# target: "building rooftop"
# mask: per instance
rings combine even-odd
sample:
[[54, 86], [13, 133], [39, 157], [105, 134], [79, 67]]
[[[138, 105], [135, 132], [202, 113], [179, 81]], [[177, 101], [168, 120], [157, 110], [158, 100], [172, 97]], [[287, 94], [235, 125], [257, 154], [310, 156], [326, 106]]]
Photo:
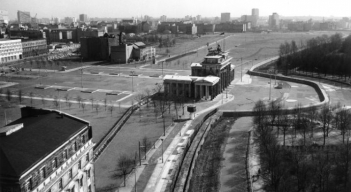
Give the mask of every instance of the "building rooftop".
[[191, 76], [185, 76], [169, 75], [165, 75], [163, 79], [164, 80], [173, 80], [186, 81], [190, 81], [190, 82], [193, 80], [190, 78], [194, 76], [189, 77]]
[[[22, 128], [18, 129], [7, 135], [3, 133], [0, 137], [0, 165], [1, 175], [4, 175], [8, 177], [19, 177], [32, 167], [70, 139], [71, 138], [80, 131], [89, 125], [89, 123], [85, 121], [75, 117], [55, 111], [39, 109], [35, 109], [30, 107], [25, 107], [21, 109], [22, 114], [22, 118], [18, 119], [7, 126], [11, 126], [23, 124]], [[0, 128], [1, 129], [6, 129], [8, 132], [8, 127]]]

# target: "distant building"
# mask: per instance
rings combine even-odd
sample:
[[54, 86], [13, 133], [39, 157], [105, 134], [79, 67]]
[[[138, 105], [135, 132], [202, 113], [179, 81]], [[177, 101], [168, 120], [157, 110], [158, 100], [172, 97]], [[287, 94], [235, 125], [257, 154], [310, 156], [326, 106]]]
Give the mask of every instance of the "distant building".
[[30, 12], [18, 11], [17, 14], [17, 18], [19, 23], [31, 23], [31, 19]]
[[279, 15], [277, 13], [273, 13], [273, 14], [269, 16], [269, 18], [268, 23], [270, 28], [273, 29], [279, 29], [280, 24]]
[[87, 22], [88, 21], [87, 14], [80, 14], [79, 16], [79, 20], [82, 22]]
[[252, 15], [251, 15], [253, 18], [251, 22], [252, 26], [252, 27], [256, 27], [259, 19], [259, 9], [255, 8], [253, 9], [252, 10]]
[[238, 33], [242, 33], [247, 31], [248, 26], [247, 26], [248, 24], [244, 22], [239, 22], [241, 23], [224, 23], [216, 24], [215, 27], [215, 32], [229, 32]]
[[196, 18], [197, 21], [201, 21], [201, 15], [197, 15]]
[[199, 63], [191, 63], [191, 76], [165, 75], [163, 84], [165, 88], [165, 94], [171, 97], [186, 98], [194, 99], [199, 100], [212, 100], [229, 86], [232, 81], [234, 80], [235, 68], [230, 62], [232, 58], [228, 56], [228, 52], [222, 52], [219, 46], [217, 50], [210, 50], [203, 62]]
[[34, 40], [41, 39], [45, 38], [45, 37], [42, 31], [36, 30], [10, 30], [9, 33], [9, 38], [12, 39], [17, 39]]
[[42, 39], [38, 40], [22, 40], [23, 58], [27, 58], [35, 56], [44, 55], [48, 53], [47, 44], [47, 43], [46, 39]]
[[94, 174], [93, 155], [92, 128], [88, 122], [76, 117], [54, 110], [37, 109], [29, 107], [25, 107], [21, 109], [21, 118], [12, 122], [4, 127], [0, 128], [0, 157], [1, 161], [0, 166], [0, 191], [27, 192], [65, 192], [69, 191], [86, 192], [95, 192], [95, 183]]
[[109, 45], [108, 38], [102, 37], [83, 37], [79, 39], [81, 44], [80, 48], [81, 54], [84, 59], [93, 60], [108, 60], [109, 58]]
[[337, 28], [337, 24], [333, 22], [323, 22], [321, 23], [320, 24], [320, 30], [336, 30]]
[[9, 20], [8, 11], [2, 10], [0, 10], [0, 24], [4, 23], [8, 24]]
[[293, 31], [310, 31], [312, 28], [312, 23], [308, 22], [299, 21], [295, 22], [291, 22], [287, 24], [287, 26], [288, 30]]
[[221, 13], [221, 23], [230, 22], [230, 13]]
[[76, 22], [76, 18], [74, 17], [65, 17], [64, 19], [64, 23], [69, 24], [74, 23], [72, 22]]
[[161, 22], [163, 22], [167, 21], [167, 16], [166, 15], [162, 15], [160, 18]]
[[[23, 55], [22, 57], [23, 52], [21, 40], [20, 39], [12, 40], [4, 39], [0, 39], [0, 62], [3, 63], [4, 63], [17, 60], [22, 59]], [[1, 138], [0, 140], [1, 142]]]

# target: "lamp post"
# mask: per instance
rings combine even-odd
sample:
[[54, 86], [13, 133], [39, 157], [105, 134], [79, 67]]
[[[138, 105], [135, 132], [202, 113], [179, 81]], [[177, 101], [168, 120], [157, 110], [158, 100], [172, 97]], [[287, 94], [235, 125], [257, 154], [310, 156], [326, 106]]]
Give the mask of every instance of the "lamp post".
[[134, 168], [131, 169], [134, 170], [135, 170], [135, 182], [134, 189], [135, 187], [135, 192], [137, 192], [136, 179], [137, 170], [135, 166]]
[[243, 66], [242, 61], [242, 57], [241, 60], [241, 83], [242, 81], [242, 64]]
[[162, 164], [164, 162], [163, 157], [163, 140], [165, 139], [160, 138], [162, 139], [160, 139], [162, 143], [161, 142], [162, 155], [161, 153], [162, 159]]
[[134, 92], [133, 79], [134, 74], [135, 76], [135, 71], [131, 71], [130, 74], [131, 72], [132, 80], [132, 94]]
[[83, 88], [82, 80], [83, 70], [83, 66], [82, 59], [83, 57], [81, 55], [81, 88]]

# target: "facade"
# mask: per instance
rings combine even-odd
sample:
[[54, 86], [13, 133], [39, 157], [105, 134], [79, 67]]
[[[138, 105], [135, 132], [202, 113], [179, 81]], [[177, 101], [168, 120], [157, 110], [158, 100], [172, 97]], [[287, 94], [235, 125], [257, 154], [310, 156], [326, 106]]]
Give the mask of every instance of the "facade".
[[166, 15], [162, 15], [160, 18], [161, 22], [163, 22], [167, 21], [167, 16]]
[[276, 13], [273, 13], [273, 14], [269, 16], [269, 20], [268, 23], [270, 28], [273, 29], [279, 29], [280, 22], [279, 17], [280, 16]]
[[119, 64], [123, 64], [127, 63], [129, 58], [131, 57], [133, 49], [133, 45], [131, 44], [121, 44], [117, 46], [112, 46], [111, 49], [111, 63]]
[[81, 47], [81, 54], [84, 59], [93, 60], [108, 60], [109, 58], [109, 47], [108, 38], [100, 37], [82, 37], [81, 39], [80, 37]]
[[221, 23], [230, 22], [230, 13], [221, 13]]
[[52, 110], [35, 109], [30, 107], [25, 107], [21, 109], [22, 117], [15, 121], [0, 129], [0, 156], [1, 160], [0, 165], [0, 181], [1, 191], [24, 192], [75, 192], [95, 192], [94, 177], [93, 154], [92, 129], [88, 122], [73, 116]]
[[166, 75], [164, 78], [165, 95], [166, 94], [172, 97], [183, 97], [191, 99], [202, 100], [212, 100], [229, 86], [234, 79], [234, 66], [230, 62], [232, 58], [228, 56], [229, 52], [222, 52], [219, 44], [216, 50], [209, 49], [209, 53], [207, 55], [204, 59], [202, 63], [193, 63], [191, 66], [191, 76], [182, 76]]
[[80, 14], [79, 16], [79, 20], [82, 22], [87, 22], [88, 21], [87, 14]]
[[0, 10], [0, 24], [4, 23], [8, 24], [9, 20], [8, 13], [8, 11], [2, 10]]
[[22, 57], [23, 52], [21, 40], [20, 39], [12, 40], [4, 39], [0, 39], [0, 63], [4, 63], [17, 60], [22, 59], [23, 55]]
[[21, 23], [31, 23], [31, 21], [30, 12], [18, 11], [17, 14], [18, 22]]
[[246, 32], [248, 27], [248, 23], [220, 23], [215, 25], [215, 32], [226, 32], [241, 33]]
[[41, 55], [47, 54], [48, 52], [46, 39], [42, 39], [40, 40], [36, 40], [22, 41], [23, 57], [24, 58], [26, 58]]
[[44, 32], [37, 30], [10, 30], [9, 33], [9, 38], [12, 39], [22, 39], [29, 40], [42, 39], [46, 37], [44, 34]]

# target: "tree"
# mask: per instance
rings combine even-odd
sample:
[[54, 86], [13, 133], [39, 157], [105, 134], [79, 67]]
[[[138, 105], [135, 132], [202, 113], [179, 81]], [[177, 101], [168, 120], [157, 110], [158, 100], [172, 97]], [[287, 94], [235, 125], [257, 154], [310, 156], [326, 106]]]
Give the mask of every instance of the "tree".
[[92, 97], [89, 99], [91, 104], [92, 110], [94, 107], [94, 101], [96, 100]]
[[18, 98], [20, 105], [22, 103], [23, 95], [22, 90], [19, 90], [18, 93]]
[[[77, 99], [77, 101], [79, 105], [80, 107], [82, 102], [82, 97], [79, 95], [78, 94], [76, 101]], [[84, 110], [83, 109], [83, 111], [84, 111]]]
[[45, 96], [41, 96], [41, 101], [43, 105], [44, 108], [45, 106], [46, 101], [44, 97]]
[[68, 100], [68, 104], [67, 102], [69, 109], [70, 110], [73, 103], [69, 101]]
[[146, 87], [145, 92], [147, 97], [146, 98], [146, 102], [147, 108], [150, 107], [148, 106], [151, 93], [151, 90], [147, 88]]
[[114, 107], [112, 103], [108, 106], [108, 110], [110, 111], [111, 115], [112, 118], [112, 113], [114, 109]]
[[150, 141], [149, 140], [145, 135], [142, 140], [142, 145], [144, 149], [145, 158], [146, 160], [146, 156], [147, 152], [151, 147], [152, 146]]
[[107, 98], [105, 96], [103, 103], [104, 101], [105, 112], [107, 108]]
[[12, 93], [8, 88], [6, 92], [6, 97], [9, 102], [11, 101], [12, 95]]
[[33, 94], [34, 96], [33, 92], [30, 92], [29, 94], [30, 100], [31, 107], [33, 104]]
[[67, 92], [64, 97], [65, 98], [66, 106], [68, 104], [69, 100], [69, 94]]
[[94, 107], [96, 111], [97, 115], [98, 114], [100, 107], [100, 105], [99, 104], [95, 104]]
[[318, 117], [321, 122], [322, 122], [323, 128], [322, 126], [323, 136], [323, 146], [325, 145], [325, 141], [328, 134], [329, 128], [329, 124], [332, 116], [330, 108], [328, 104], [324, 104], [319, 112]]
[[132, 170], [136, 163], [134, 159], [130, 157], [125, 154], [121, 154], [121, 155], [117, 160], [117, 164], [113, 174], [112, 173], [112, 178], [117, 179], [123, 178], [124, 182], [124, 186], [126, 186], [126, 177]]
[[253, 122], [256, 126], [260, 126], [264, 123], [265, 117], [265, 116], [267, 112], [266, 106], [262, 100], [258, 100], [255, 104], [254, 108], [253, 109], [254, 114], [255, 112], [255, 116], [253, 118]]
[[333, 121], [337, 121], [337, 129], [339, 129], [343, 137], [343, 143], [345, 143], [345, 134], [350, 130], [351, 126], [351, 114], [350, 110], [343, 108], [341, 108], [336, 114], [334, 118], [335, 120]]
[[82, 108], [83, 112], [84, 113], [86, 105], [86, 103], [85, 102], [81, 102], [81, 104], [80, 104]]
[[59, 108], [59, 103], [58, 98], [56, 95], [54, 98], [54, 104], [55, 108]]

